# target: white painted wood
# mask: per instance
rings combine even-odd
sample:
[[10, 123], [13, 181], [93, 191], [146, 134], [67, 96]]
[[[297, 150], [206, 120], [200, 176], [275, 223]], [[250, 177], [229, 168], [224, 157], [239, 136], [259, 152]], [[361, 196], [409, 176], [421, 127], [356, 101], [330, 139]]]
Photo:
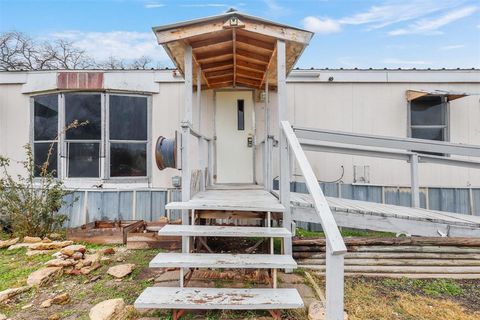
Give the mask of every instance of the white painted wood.
[[420, 206], [420, 195], [419, 180], [418, 165], [419, 159], [418, 154], [412, 154], [410, 157], [410, 163], [411, 167], [410, 171], [411, 175], [411, 191], [412, 207], [417, 208], [421, 207]]
[[191, 200], [186, 202], [172, 202], [166, 205], [166, 209], [187, 209], [210, 210], [251, 211], [274, 212], [283, 212], [286, 208], [281, 204], [279, 203], [277, 198], [270, 193], [262, 189], [256, 190], [209, 190], [195, 194]]
[[[182, 124], [182, 152], [181, 156], [182, 172], [182, 201], [186, 201], [190, 200], [191, 194], [191, 175], [190, 152], [190, 129], [192, 122], [192, 109], [193, 97], [192, 87], [193, 83], [192, 58], [192, 48], [188, 44], [185, 49], [184, 60], [184, 75], [185, 79], [184, 88], [184, 120]], [[189, 252], [189, 239], [186, 237], [182, 237], [182, 252]], [[182, 210], [182, 224], [189, 224], [188, 218], [189, 220], [188, 210]]]
[[[280, 201], [285, 208], [283, 216], [283, 226], [291, 231], [292, 225], [290, 203], [290, 153], [288, 143], [281, 129], [280, 133], [279, 158], [279, 164], [280, 172], [279, 179]], [[287, 99], [286, 76], [286, 43], [282, 40], [277, 40], [277, 85], [278, 107], [278, 113], [279, 125], [288, 119]], [[284, 253], [291, 255], [292, 253], [292, 245], [291, 238], [286, 238], [284, 244]]]
[[[253, 123], [253, 100], [252, 91], [220, 91], [216, 93], [216, 116], [215, 116], [217, 156], [217, 183], [253, 183], [254, 179], [253, 172], [253, 147], [247, 147], [247, 140], [249, 136], [253, 137], [254, 132]], [[237, 100], [244, 100], [244, 130], [238, 130], [237, 121]]]
[[164, 267], [181, 268], [254, 268], [268, 269], [277, 268], [296, 268], [297, 264], [291, 256], [285, 255], [257, 254], [231, 254], [177, 253], [160, 253], [148, 264], [152, 268], [160, 268]]
[[343, 240], [326, 199], [320, 187], [318, 182], [305, 154], [302, 149], [288, 121], [282, 121], [281, 126], [287, 140], [293, 153], [294, 154], [300, 169], [305, 179], [306, 184], [312, 199], [317, 214], [320, 220], [328, 242], [333, 254], [339, 254], [344, 253], [347, 251]]
[[196, 236], [205, 237], [209, 236], [220, 237], [271, 237], [276, 238], [289, 237], [291, 236], [291, 232], [284, 228], [274, 228], [252, 227], [215, 226], [197, 225], [192, 226], [182, 225], [166, 225], [157, 233], [162, 236], [177, 236], [181, 235], [186, 236]]
[[211, 310], [215, 309], [238, 310], [260, 310], [283, 309], [294, 309], [303, 307], [303, 301], [296, 289], [240, 289], [218, 288], [189, 288], [151, 287], [146, 289], [137, 299], [134, 304], [135, 309], [196, 309]]
[[344, 320], [344, 254], [334, 255], [329, 245], [327, 245], [326, 252], [326, 320]]

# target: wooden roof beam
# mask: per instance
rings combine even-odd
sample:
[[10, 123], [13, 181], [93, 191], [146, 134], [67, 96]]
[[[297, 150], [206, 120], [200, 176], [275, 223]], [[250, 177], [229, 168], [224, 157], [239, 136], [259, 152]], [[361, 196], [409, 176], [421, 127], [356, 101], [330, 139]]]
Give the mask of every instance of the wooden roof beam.
[[252, 62], [243, 60], [241, 59], [237, 59], [237, 66], [244, 67], [242, 68], [247, 69], [255, 71], [264, 72], [266, 71], [266, 67], [265, 65]]
[[232, 59], [228, 59], [228, 60], [213, 62], [209, 63], [205, 63], [201, 64], [202, 70], [205, 72], [211, 71], [222, 70], [227, 69], [233, 67], [233, 61]]
[[219, 37], [214, 37], [202, 40], [194, 41], [194, 40], [190, 42], [190, 44], [194, 50], [195, 49], [202, 48], [215, 45], [221, 44], [225, 44], [232, 41], [232, 37], [231, 34], [229, 34]]
[[259, 62], [261, 63], [268, 64], [270, 60], [270, 56], [264, 55], [263, 55], [246, 50], [238, 48], [237, 47], [236, 54], [250, 60], [254, 60]]
[[228, 47], [220, 50], [216, 50], [210, 51], [203, 53], [199, 53], [195, 55], [197, 61], [201, 61], [210, 59], [215, 58], [219, 58], [223, 56], [228, 56], [232, 55], [232, 48]]
[[253, 71], [244, 69], [243, 70], [240, 66], [236, 71], [237, 75], [247, 78], [258, 80], [262, 80], [264, 76], [264, 73], [262, 72]]
[[270, 43], [252, 38], [241, 34], [237, 34], [236, 40], [247, 45], [253, 46], [255, 47], [259, 47], [266, 50], [273, 51], [275, 47], [275, 43]]
[[219, 83], [227, 82], [231, 82], [233, 78], [232, 75], [226, 75], [211, 79], [210, 78], [210, 82], [209, 82], [211, 85]]
[[233, 75], [233, 68], [229, 67], [228, 69], [222, 70], [213, 71], [205, 73], [205, 76], [210, 79], [211, 78], [213, 78], [226, 75]]
[[242, 84], [254, 86], [256, 88], [260, 87], [261, 81], [251, 79], [239, 76], [237, 76], [237, 82]]

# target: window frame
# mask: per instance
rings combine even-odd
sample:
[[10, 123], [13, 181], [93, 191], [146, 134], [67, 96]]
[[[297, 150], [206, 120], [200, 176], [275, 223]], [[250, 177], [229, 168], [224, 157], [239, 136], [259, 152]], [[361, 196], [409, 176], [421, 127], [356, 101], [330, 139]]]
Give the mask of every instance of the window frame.
[[[412, 101], [408, 101], [407, 120], [407, 137], [414, 138], [412, 135], [412, 129], [419, 129], [426, 128], [424, 129], [433, 128], [439, 128], [443, 129], [443, 142], [450, 142], [450, 104], [445, 96], [441, 95], [437, 96], [441, 98], [441, 103], [443, 107], [445, 113], [444, 117], [445, 117], [445, 125], [412, 125]], [[435, 139], [431, 141], [436, 141]]]
[[[94, 91], [62, 91], [58, 92], [36, 94], [30, 96], [30, 143], [33, 153], [34, 143], [43, 141], [34, 141], [34, 101], [35, 97], [46, 95], [58, 95], [58, 123], [57, 127], [58, 137], [56, 141], [57, 145], [57, 178], [65, 182], [75, 185], [107, 183], [149, 183], [151, 178], [151, 161], [152, 111], [152, 96], [148, 94], [126, 92]], [[110, 152], [109, 125], [109, 99], [110, 95], [143, 97], [147, 99], [147, 140], [137, 141], [130, 140], [127, 142], [146, 143], [146, 175], [142, 176], [110, 177]], [[101, 140], [67, 140], [66, 135], [63, 131], [66, 118], [65, 109], [65, 94], [72, 94], [101, 95]], [[68, 177], [68, 143], [72, 141], [77, 142], [99, 142], [99, 177]], [[39, 177], [34, 178], [39, 180]]]

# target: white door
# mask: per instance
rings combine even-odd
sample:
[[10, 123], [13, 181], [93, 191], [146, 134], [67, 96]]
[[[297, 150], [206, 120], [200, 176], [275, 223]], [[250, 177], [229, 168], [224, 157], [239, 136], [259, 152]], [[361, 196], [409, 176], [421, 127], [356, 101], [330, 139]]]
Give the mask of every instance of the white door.
[[216, 93], [216, 113], [215, 117], [216, 125], [216, 145], [217, 163], [216, 183], [253, 183], [253, 114], [253, 95], [251, 91], [221, 91]]

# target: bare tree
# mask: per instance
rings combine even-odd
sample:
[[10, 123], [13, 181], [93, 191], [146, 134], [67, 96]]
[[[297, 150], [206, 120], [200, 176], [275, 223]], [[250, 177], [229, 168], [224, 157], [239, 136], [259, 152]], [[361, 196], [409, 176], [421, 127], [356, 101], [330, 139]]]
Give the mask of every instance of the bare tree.
[[151, 68], [150, 64], [154, 61], [149, 57], [147, 56], [143, 56], [139, 58], [134, 60], [131, 64], [131, 68], [136, 69], [147, 69]]
[[109, 56], [107, 60], [103, 61], [103, 62], [98, 64], [98, 67], [104, 69], [114, 70], [121, 69], [125, 69], [125, 62], [121, 59], [117, 58], [113, 56]]
[[14, 31], [0, 34], [0, 70], [31, 70], [54, 69], [83, 69], [95, 67], [95, 61], [85, 53], [85, 51], [75, 46], [72, 42], [61, 39], [51, 42], [38, 43], [29, 37], [22, 33]]

